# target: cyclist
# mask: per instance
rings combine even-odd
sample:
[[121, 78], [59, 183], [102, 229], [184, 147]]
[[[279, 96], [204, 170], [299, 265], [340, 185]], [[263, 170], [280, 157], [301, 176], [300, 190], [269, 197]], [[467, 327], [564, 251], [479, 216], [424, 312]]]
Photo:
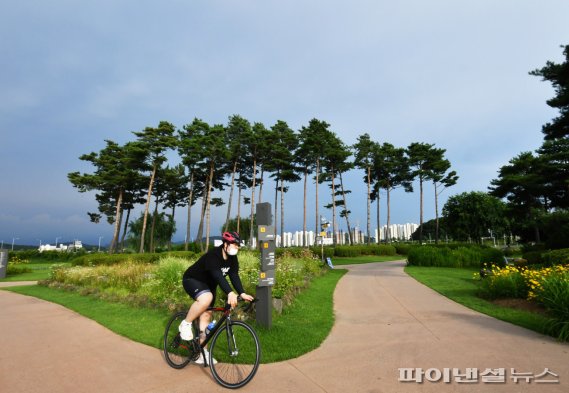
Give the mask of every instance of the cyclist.
[[[233, 286], [243, 300], [252, 301], [253, 297], [245, 293], [238, 274], [239, 268], [237, 255], [241, 241], [238, 232], [223, 232], [222, 237], [222, 244], [209, 251], [199, 258], [197, 262], [188, 268], [183, 275], [183, 286], [185, 290], [195, 301], [190, 308], [185, 319], [179, 326], [180, 335], [183, 340], [193, 340], [193, 333], [191, 327], [192, 322], [199, 317], [200, 343], [205, 339], [205, 329], [211, 320], [212, 312], [205, 309], [214, 306], [217, 287], [221, 287], [227, 296], [227, 302], [234, 308], [237, 304], [237, 294], [233, 291], [224, 276], [228, 275]], [[203, 365], [204, 361], [201, 356], [196, 362]]]

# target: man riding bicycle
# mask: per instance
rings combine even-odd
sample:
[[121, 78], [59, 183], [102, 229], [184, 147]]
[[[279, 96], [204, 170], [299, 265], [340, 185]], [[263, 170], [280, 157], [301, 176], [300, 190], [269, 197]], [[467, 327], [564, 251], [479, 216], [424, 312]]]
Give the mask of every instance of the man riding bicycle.
[[[206, 253], [195, 263], [186, 270], [183, 276], [183, 286], [185, 290], [195, 301], [190, 308], [185, 319], [179, 326], [180, 335], [183, 340], [193, 340], [193, 334], [191, 326], [193, 321], [199, 317], [199, 325], [200, 343], [205, 339], [205, 329], [211, 320], [212, 312], [206, 311], [208, 307], [213, 307], [215, 302], [217, 286], [221, 287], [227, 296], [227, 302], [234, 308], [237, 304], [238, 295], [232, 290], [224, 276], [228, 275], [233, 286], [243, 300], [252, 301], [253, 297], [245, 293], [238, 274], [239, 268], [237, 255], [241, 241], [239, 234], [235, 232], [223, 232], [222, 237], [222, 244]], [[202, 355], [195, 363], [204, 364]]]

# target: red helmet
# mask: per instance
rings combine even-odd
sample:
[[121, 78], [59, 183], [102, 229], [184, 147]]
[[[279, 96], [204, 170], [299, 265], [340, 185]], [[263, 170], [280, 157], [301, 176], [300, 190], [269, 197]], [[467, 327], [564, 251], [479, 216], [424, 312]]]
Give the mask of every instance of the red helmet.
[[222, 235], [222, 240], [227, 243], [232, 244], [238, 244], [238, 246], [241, 242], [241, 239], [238, 233], [236, 232], [224, 232]]

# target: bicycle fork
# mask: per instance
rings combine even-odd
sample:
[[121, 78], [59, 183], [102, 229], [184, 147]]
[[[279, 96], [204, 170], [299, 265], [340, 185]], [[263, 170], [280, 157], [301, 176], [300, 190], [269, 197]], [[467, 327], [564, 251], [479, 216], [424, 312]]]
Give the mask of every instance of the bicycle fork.
[[233, 333], [232, 326], [229, 322], [227, 325], [227, 336], [228, 348], [229, 356], [233, 357], [238, 356], [239, 352], [239, 350], [236, 343], [234, 334]]

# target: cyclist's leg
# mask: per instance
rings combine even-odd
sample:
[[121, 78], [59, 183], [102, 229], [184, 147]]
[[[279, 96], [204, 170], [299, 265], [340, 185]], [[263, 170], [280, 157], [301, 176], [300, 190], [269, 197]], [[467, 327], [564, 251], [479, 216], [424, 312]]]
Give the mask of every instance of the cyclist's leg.
[[[210, 305], [213, 299], [213, 294], [209, 291], [204, 291], [195, 298], [195, 302], [191, 306], [187, 314], [185, 319], [188, 323], [192, 322], [203, 314]], [[201, 329], [201, 319], [200, 321], [200, 331]]]
[[[210, 311], [204, 311], [200, 316], [199, 323], [200, 339], [200, 343], [204, 341], [205, 339], [205, 332], [207, 325], [211, 322], [213, 313]], [[212, 287], [214, 288], [210, 288], [210, 294], [212, 295], [210, 303], [208, 307], [213, 307], [215, 303], [216, 297], [216, 293], [217, 287]]]
[[193, 278], [187, 278], [183, 280], [184, 290], [195, 300], [192, 304], [184, 319], [181, 323], [179, 328], [181, 335], [184, 340], [191, 340], [195, 335], [192, 331], [192, 324], [208, 307], [212, 297], [211, 291], [208, 285], [200, 281]]

